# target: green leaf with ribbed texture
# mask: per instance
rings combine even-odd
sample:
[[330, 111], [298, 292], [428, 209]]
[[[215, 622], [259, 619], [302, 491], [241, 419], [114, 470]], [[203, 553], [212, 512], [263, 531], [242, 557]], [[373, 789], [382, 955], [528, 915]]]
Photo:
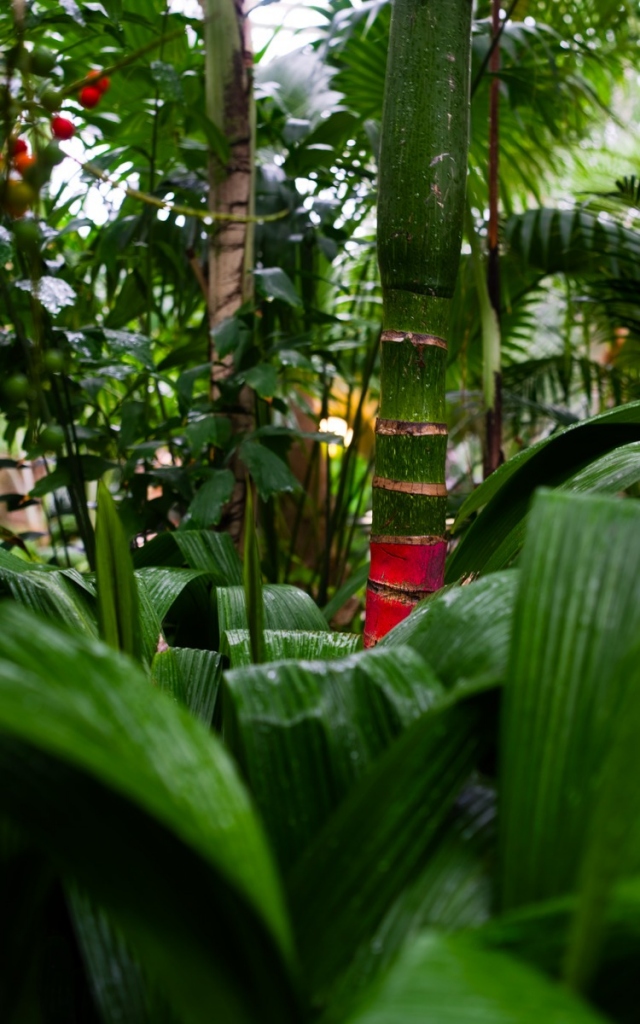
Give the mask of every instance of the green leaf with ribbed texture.
[[160, 534], [134, 552], [134, 564], [137, 569], [153, 566], [187, 566], [193, 569], [198, 569], [211, 573], [214, 584], [222, 586], [229, 585], [238, 585], [242, 583], [242, 565], [229, 535], [202, 530], [179, 530], [174, 532]]
[[157, 651], [151, 662], [151, 677], [153, 684], [166, 693], [179, 703], [186, 706], [186, 692], [183, 677], [173, 651], [170, 647], [166, 649]]
[[281, 865], [288, 867], [293, 864], [358, 779], [367, 772], [400, 733], [444, 695], [440, 683], [419, 655], [407, 648], [391, 652], [380, 650], [356, 654], [338, 661], [282, 662], [226, 672], [223, 687], [223, 722], [226, 741], [251, 788]]
[[527, 264], [550, 274], [564, 273], [575, 274], [590, 274], [606, 272], [616, 277], [635, 272], [640, 258], [640, 233], [610, 219], [606, 221], [600, 219], [597, 212], [578, 207], [563, 210], [548, 208], [530, 209], [510, 217], [505, 226], [505, 238], [512, 250], [520, 255]]
[[607, 909], [613, 887], [627, 864], [631, 863], [637, 871], [640, 864], [640, 788], [637, 783], [640, 777], [640, 646], [636, 644], [617, 668], [623, 682], [624, 691], [611, 726], [609, 742], [594, 801], [581, 871], [578, 905], [570, 933], [564, 971], [564, 979], [570, 987], [583, 992], [590, 983], [601, 953], [606, 927]]
[[213, 651], [173, 647], [172, 652], [177, 662], [183, 681], [184, 700], [191, 713], [207, 726], [211, 725], [220, 684], [222, 663], [221, 655]]
[[[158, 1021], [157, 1006], [155, 1021], [150, 1015], [149, 996], [141, 970], [119, 932], [113, 927], [106, 914], [93, 904], [87, 897], [72, 886], [68, 894], [71, 915], [90, 984], [95, 1000], [105, 1024], [154, 1024]], [[160, 1017], [159, 1021], [163, 1024], [166, 1018]]]
[[[450, 582], [471, 573], [488, 572], [503, 568], [519, 550], [524, 539], [525, 519], [534, 491], [541, 486], [559, 486], [600, 458], [623, 446], [628, 446], [640, 439], [640, 401], [607, 412], [554, 434], [506, 462], [472, 493], [464, 503], [453, 528], [458, 530], [474, 512], [482, 511], [467, 530], [447, 562], [446, 580]], [[621, 460], [628, 465], [628, 453], [624, 453]], [[606, 468], [602, 477], [603, 485], [607, 486]]]
[[194, 580], [206, 576], [204, 570], [190, 569], [167, 568], [158, 566], [136, 570], [136, 579], [145, 586], [146, 592], [160, 622], [162, 622], [181, 593]]
[[[613, 449], [605, 455], [595, 459], [584, 467], [568, 476], [562, 483], [558, 484], [558, 489], [579, 493], [605, 493], [615, 494], [631, 486], [640, 480], [640, 443], [634, 442]], [[482, 571], [494, 571], [510, 564], [519, 553], [523, 545], [526, 532], [528, 509], [510, 531], [502, 538]]]
[[[602, 772], [614, 739], [617, 713], [633, 675], [620, 664], [640, 633], [640, 507], [634, 502], [545, 492], [534, 500], [522, 562], [520, 588], [514, 619], [502, 731], [501, 845], [502, 849], [502, 905], [507, 909], [565, 894], [577, 888], [600, 788]], [[640, 848], [625, 857], [619, 869], [640, 868]]]
[[489, 1024], [584, 1024], [604, 1024], [605, 1019], [580, 1000], [530, 967], [505, 954], [486, 950], [475, 944], [471, 938], [443, 935], [436, 932], [424, 932], [404, 949], [386, 976], [364, 995], [360, 1005], [347, 1019], [346, 1024], [475, 1024], [485, 1021]]
[[361, 992], [391, 966], [401, 949], [427, 927], [437, 927], [448, 932], [481, 926], [489, 919], [493, 893], [492, 865], [495, 842], [495, 794], [483, 786], [471, 786], [464, 790], [430, 849], [425, 863], [415, 880], [404, 888], [387, 912], [375, 932], [359, 948], [351, 963], [333, 990], [328, 1008], [322, 1017], [322, 1024], [341, 1024]]
[[203, 1024], [212, 1017], [254, 1024], [257, 1019], [298, 1020], [286, 965], [292, 956], [289, 930], [277, 876], [260, 826], [233, 765], [219, 742], [194, 718], [152, 687], [134, 663], [100, 643], [55, 628], [15, 606], [5, 604], [0, 611], [0, 810], [42, 846], [55, 864], [105, 910], [138, 958], [151, 982], [166, 994], [183, 1024]]
[[518, 578], [517, 570], [492, 574], [468, 585], [448, 587], [419, 604], [410, 616], [388, 633], [381, 643], [383, 647], [409, 645], [420, 653], [429, 663], [445, 686], [449, 687], [480, 675], [492, 675], [499, 679], [504, 677], [508, 657], [513, 609]]
[[593, 461], [570, 477], [560, 488], [577, 493], [608, 493], [615, 494], [623, 491], [640, 481], [640, 441], [621, 446]]
[[100, 481], [98, 488], [98, 505], [96, 529], [96, 583], [99, 632], [102, 639], [113, 648], [138, 659], [142, 657], [142, 632], [140, 619], [138, 590], [126, 535], [110, 493], [104, 482]]
[[[296, 587], [289, 585], [264, 584], [263, 588], [264, 610], [264, 628], [274, 630], [328, 631], [329, 627], [320, 610], [308, 594]], [[217, 608], [220, 635], [226, 630], [248, 629], [244, 591], [243, 587], [231, 586], [217, 588], [215, 597]]]
[[[303, 660], [326, 660], [340, 658], [352, 653], [361, 646], [362, 638], [359, 634], [321, 632], [317, 631], [264, 630], [265, 648], [265, 662], [290, 659]], [[249, 635], [247, 630], [226, 630], [221, 639], [221, 653], [229, 658], [232, 670], [252, 664], [249, 643]]]
[[26, 608], [44, 615], [48, 618], [66, 625], [80, 633], [97, 636], [95, 601], [72, 583], [62, 571], [33, 565], [4, 551], [0, 551], [0, 593], [11, 597]]
[[244, 595], [245, 599], [244, 605], [248, 625], [250, 658], [252, 663], [259, 664], [266, 660], [264, 635], [264, 607], [262, 575], [253, 506], [253, 493], [251, 487], [247, 486], [246, 499], [243, 576]]
[[162, 624], [143, 581], [137, 580], [138, 588], [139, 610], [143, 659], [147, 667], [151, 664], [158, 650], [162, 650], [166, 642], [162, 630]]
[[[390, 746], [345, 798], [295, 866], [288, 879], [289, 900], [305, 982], [312, 1005], [323, 1006], [335, 982], [362, 944], [371, 939], [402, 891], [417, 878], [444, 823], [488, 740], [491, 732], [492, 695], [479, 693], [460, 702], [449, 700], [425, 713]], [[393, 651], [400, 662], [400, 651]]]

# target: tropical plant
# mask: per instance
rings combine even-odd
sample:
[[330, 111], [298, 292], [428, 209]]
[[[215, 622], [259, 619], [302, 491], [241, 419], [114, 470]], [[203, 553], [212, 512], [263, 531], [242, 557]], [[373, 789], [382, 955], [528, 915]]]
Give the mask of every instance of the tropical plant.
[[[350, 1021], [473, 1020], [481, 1007], [493, 1020], [626, 1021], [634, 1018], [635, 992], [627, 967], [637, 955], [637, 741], [638, 532], [640, 512], [635, 502], [549, 491], [536, 497], [519, 566], [429, 597], [373, 651], [343, 655], [312, 603], [282, 587], [264, 589], [264, 652], [288, 650], [296, 659], [249, 665], [257, 621], [246, 614], [235, 549], [219, 534], [191, 531], [156, 538], [168, 559], [197, 567], [133, 569], [107, 490], [99, 497], [96, 580], [2, 555], [1, 587], [15, 599], [0, 606], [0, 757], [6, 784], [0, 789], [5, 947], [0, 980], [3, 1019], [200, 1023], [217, 1014], [227, 1021]], [[220, 654], [166, 644], [185, 628], [211, 582], [217, 645], [232, 661], [220, 682]], [[256, 559], [247, 562], [244, 593], [255, 601]], [[141, 643], [125, 656], [130, 640], [132, 619]]]

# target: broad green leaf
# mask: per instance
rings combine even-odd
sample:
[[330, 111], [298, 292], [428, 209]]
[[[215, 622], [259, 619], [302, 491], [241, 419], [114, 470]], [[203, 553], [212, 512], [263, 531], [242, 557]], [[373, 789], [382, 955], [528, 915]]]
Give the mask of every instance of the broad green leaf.
[[371, 938], [403, 890], [416, 879], [451, 809], [489, 737], [490, 697], [478, 694], [459, 703], [444, 703], [423, 714], [386, 752], [348, 794], [297, 863], [289, 878], [289, 899], [306, 986], [313, 1005], [323, 1005], [337, 979], [362, 944]]
[[151, 353], [151, 341], [147, 336], [133, 332], [103, 328], [104, 337], [110, 349], [119, 356], [129, 357], [148, 368], [153, 368], [153, 361]]
[[565, 981], [575, 990], [583, 991], [591, 981], [602, 948], [606, 924], [607, 909], [613, 887], [626, 863], [640, 866], [640, 851], [638, 822], [640, 818], [640, 746], [637, 739], [640, 734], [640, 678], [639, 663], [640, 647], [636, 644], [618, 670], [626, 688], [612, 721], [610, 739], [595, 797], [583, 859], [578, 905], [570, 933], [564, 972]]
[[366, 773], [400, 733], [444, 695], [442, 687], [423, 660], [408, 648], [392, 652], [380, 650], [353, 655], [338, 661], [282, 662], [225, 672], [223, 691], [224, 737], [250, 786], [280, 861], [285, 867], [293, 864], [357, 780]]
[[205, 725], [210, 726], [212, 721], [221, 677], [222, 659], [218, 653], [206, 650], [175, 647], [171, 649], [182, 677], [185, 701], [187, 706], [193, 715], [201, 720]]
[[293, 307], [302, 307], [302, 301], [291, 280], [284, 270], [278, 267], [273, 267], [262, 269], [254, 269], [253, 274], [258, 292], [270, 299], [278, 299]]
[[156, 652], [151, 663], [151, 678], [154, 685], [164, 692], [168, 694], [179, 703], [186, 706], [187, 702], [184, 681], [172, 648], [167, 648]]
[[231, 426], [229, 418], [216, 415], [209, 415], [190, 422], [184, 431], [191, 447], [198, 454], [205, 445], [212, 445], [218, 447], [224, 447], [231, 438]]
[[[511, 561], [520, 548], [524, 537], [524, 521], [535, 489], [541, 486], [559, 486], [593, 462], [618, 448], [638, 441], [640, 434], [640, 401], [612, 410], [561, 431], [518, 454], [500, 467], [470, 495], [463, 505], [453, 529], [458, 529], [475, 512], [482, 511], [468, 529], [448, 560], [446, 577], [448, 582], [471, 573], [487, 572], [502, 568]], [[625, 454], [622, 461], [627, 464], [629, 456]]]
[[257, 665], [266, 660], [264, 633], [265, 616], [262, 575], [253, 504], [253, 493], [251, 487], [247, 485], [246, 500], [244, 540], [244, 562], [243, 566], [244, 604], [248, 627], [251, 661]]
[[138, 591], [126, 536], [113, 500], [105, 484], [101, 482], [98, 488], [98, 506], [96, 532], [96, 577], [98, 620], [101, 638], [113, 648], [138, 659], [142, 653], [142, 641]]
[[518, 574], [512, 571], [492, 574], [483, 579], [464, 586], [449, 587], [420, 603], [410, 616], [388, 633], [381, 643], [384, 648], [407, 644], [418, 651], [429, 663], [446, 687], [450, 687], [462, 681], [482, 675], [492, 675], [499, 679], [504, 677], [507, 663]]
[[112, 925], [105, 913], [92, 905], [91, 901], [75, 887], [71, 887], [68, 895], [73, 922], [95, 1000], [105, 1024], [154, 1024], [150, 1016], [148, 994], [140, 967], [127, 947], [122, 936]]
[[25, 607], [44, 615], [51, 620], [67, 625], [79, 633], [96, 636], [97, 630], [94, 601], [87, 599], [88, 595], [79, 591], [68, 578], [66, 572], [33, 565], [17, 557], [0, 550], [0, 591], [6, 595], [10, 594], [13, 599]]
[[166, 568], [158, 566], [159, 567], [148, 567], [136, 570], [135, 575], [139, 584], [143, 585], [159, 621], [162, 622], [181, 593], [193, 581], [205, 576], [204, 570], [194, 569]]
[[255, 390], [260, 397], [266, 399], [272, 398], [277, 389], [278, 381], [278, 370], [273, 364], [260, 364], [248, 370], [245, 376], [245, 380], [248, 385]]
[[425, 932], [406, 946], [386, 976], [364, 995], [359, 1006], [347, 1019], [348, 1024], [421, 1024], [477, 1024], [480, 1020], [494, 1024], [595, 1024], [604, 1024], [605, 1019], [578, 999], [528, 966], [505, 954], [483, 949], [468, 938]]
[[254, 441], [245, 441], [240, 445], [239, 452], [240, 458], [247, 468], [256, 486], [260, 498], [265, 501], [276, 494], [285, 492], [292, 493], [301, 489], [300, 483], [290, 470], [286, 462], [265, 446]]
[[[519, 594], [514, 619], [502, 731], [501, 788], [502, 903], [505, 909], [566, 894], [577, 887], [601, 784], [602, 772], [615, 735], [616, 714], [633, 677], [621, 664], [640, 630], [640, 508], [636, 503], [555, 493], [540, 494], [534, 503], [522, 563]], [[625, 859], [627, 867], [640, 866], [640, 849]]]
[[[269, 662], [289, 659], [302, 660], [326, 660], [340, 658], [352, 653], [361, 645], [362, 639], [358, 634], [284, 630], [264, 630], [265, 648], [265, 661]], [[221, 653], [229, 658], [232, 670], [252, 664], [249, 643], [249, 635], [247, 630], [226, 630], [221, 639]]]
[[205, 528], [218, 524], [221, 518], [223, 506], [231, 499], [235, 482], [234, 474], [229, 470], [219, 470], [213, 472], [212, 476], [204, 482], [189, 505], [189, 512], [194, 523], [199, 527]]
[[165, 993], [184, 1024], [202, 1024], [212, 1016], [252, 1024], [258, 1019], [297, 1020], [285, 963], [292, 956], [287, 921], [276, 875], [261, 829], [231, 762], [218, 741], [188, 714], [151, 687], [134, 663], [97, 642], [58, 630], [14, 606], [0, 607], [0, 763], [5, 783], [0, 789], [0, 810], [40, 843], [56, 865], [106, 911], [136, 955], [152, 982]]
[[621, 446], [595, 460], [572, 476], [560, 487], [573, 492], [596, 493], [617, 493], [625, 490], [640, 480], [640, 441]]
[[242, 584], [242, 565], [229, 535], [200, 530], [179, 530], [174, 532], [160, 534], [134, 552], [134, 562], [136, 569], [162, 565], [179, 567], [186, 563], [191, 569], [198, 569], [211, 573], [213, 584], [221, 586]]
[[490, 917], [493, 894], [492, 866], [495, 842], [495, 794], [482, 786], [470, 786], [464, 791], [449, 815], [416, 879], [406, 886], [391, 905], [375, 932], [359, 947], [355, 956], [332, 992], [328, 1008], [322, 1017], [322, 1024], [343, 1022], [355, 997], [391, 966], [404, 945], [411, 942], [427, 927], [435, 927], [448, 932], [483, 925]]
[[[328, 631], [329, 627], [321, 612], [310, 596], [303, 591], [291, 585], [264, 584], [263, 588], [264, 610], [264, 628], [274, 630]], [[227, 586], [217, 588], [216, 597], [220, 634], [227, 630], [248, 629], [244, 591], [243, 587]]]
[[[637, 1000], [634, 986], [629, 986], [629, 978], [634, 977], [635, 965], [640, 955], [640, 878], [636, 877], [615, 885], [607, 904], [604, 938], [601, 954], [601, 961], [590, 985], [590, 994], [595, 1004], [615, 1020], [632, 1021], [637, 1013]], [[500, 949], [528, 962], [549, 975], [559, 977], [565, 960], [571, 925], [578, 906], [578, 897], [573, 895], [546, 902], [534, 904], [502, 915], [489, 921], [476, 932], [476, 940], [490, 948]]]

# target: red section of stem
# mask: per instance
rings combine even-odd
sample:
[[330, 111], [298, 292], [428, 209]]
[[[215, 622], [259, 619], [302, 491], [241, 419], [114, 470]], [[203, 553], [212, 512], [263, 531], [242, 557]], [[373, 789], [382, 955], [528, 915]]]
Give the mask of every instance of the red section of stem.
[[421, 544], [408, 544], [371, 541], [371, 554], [370, 584], [367, 591], [364, 647], [373, 647], [396, 625], [407, 617], [421, 598], [443, 587], [447, 543], [443, 540]]

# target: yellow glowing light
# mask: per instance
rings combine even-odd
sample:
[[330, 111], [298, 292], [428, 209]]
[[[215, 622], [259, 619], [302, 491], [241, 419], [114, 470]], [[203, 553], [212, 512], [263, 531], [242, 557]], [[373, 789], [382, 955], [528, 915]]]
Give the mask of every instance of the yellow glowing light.
[[[343, 438], [345, 448], [349, 447], [353, 438], [353, 430], [343, 418], [334, 416], [330, 416], [321, 420], [319, 427], [320, 433], [327, 433], [338, 436]], [[329, 443], [328, 448], [328, 453], [330, 457], [335, 457], [343, 447], [335, 443]]]

